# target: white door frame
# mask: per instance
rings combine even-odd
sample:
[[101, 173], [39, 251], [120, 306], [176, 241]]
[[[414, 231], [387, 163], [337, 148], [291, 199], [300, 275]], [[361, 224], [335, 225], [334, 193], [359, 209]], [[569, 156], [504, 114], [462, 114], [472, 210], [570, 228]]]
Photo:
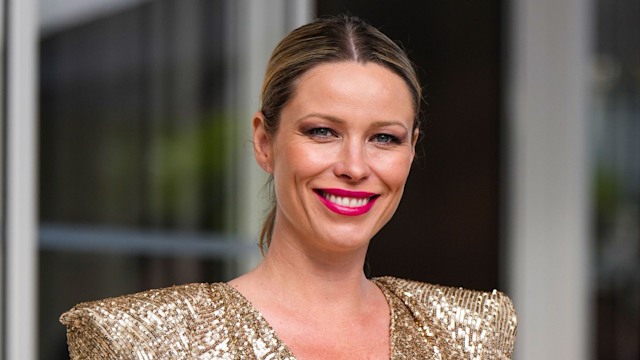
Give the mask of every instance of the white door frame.
[[516, 0], [511, 3], [508, 26], [510, 71], [506, 94], [508, 106], [508, 135], [505, 153], [508, 159], [507, 230], [507, 273], [510, 291], [520, 318], [515, 358], [522, 360], [545, 359], [589, 359], [591, 353], [591, 302], [590, 265], [592, 241], [589, 229], [590, 183], [588, 135], [589, 123], [588, 109], [590, 44], [592, 40], [591, 2], [587, 0]]
[[5, 313], [4, 354], [5, 359], [13, 360], [22, 359], [26, 360], [37, 359], [37, 342], [36, 338], [37, 314], [36, 296], [37, 280], [37, 243], [36, 239], [37, 219], [36, 201], [37, 157], [37, 110], [36, 94], [38, 30], [37, 0], [6, 0], [6, 28], [7, 32], [5, 94], [6, 103], [5, 136], [5, 203], [5, 257], [4, 272], [5, 289], [3, 301]]

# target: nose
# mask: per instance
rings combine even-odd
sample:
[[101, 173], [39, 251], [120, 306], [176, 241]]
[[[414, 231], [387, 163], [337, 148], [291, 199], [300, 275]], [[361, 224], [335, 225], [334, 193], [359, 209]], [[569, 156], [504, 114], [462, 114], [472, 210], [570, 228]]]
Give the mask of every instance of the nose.
[[341, 178], [346, 179], [350, 182], [358, 182], [365, 179], [369, 176], [371, 171], [365, 150], [362, 144], [358, 144], [354, 141], [353, 143], [345, 143], [339, 154], [339, 158], [334, 167], [334, 174]]

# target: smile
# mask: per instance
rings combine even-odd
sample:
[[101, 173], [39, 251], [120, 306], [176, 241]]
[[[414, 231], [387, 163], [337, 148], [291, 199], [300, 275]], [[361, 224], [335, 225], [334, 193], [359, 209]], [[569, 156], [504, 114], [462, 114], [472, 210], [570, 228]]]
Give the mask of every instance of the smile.
[[330, 210], [338, 214], [349, 216], [355, 216], [367, 213], [372, 207], [375, 201], [379, 195], [367, 192], [358, 192], [339, 189], [314, 189], [315, 192], [322, 203]]

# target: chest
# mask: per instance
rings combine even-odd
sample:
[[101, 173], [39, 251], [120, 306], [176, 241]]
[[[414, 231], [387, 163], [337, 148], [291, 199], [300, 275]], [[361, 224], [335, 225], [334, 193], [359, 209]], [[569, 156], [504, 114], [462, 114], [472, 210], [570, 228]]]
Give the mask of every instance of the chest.
[[291, 326], [291, 322], [284, 328], [277, 332], [279, 337], [298, 358], [307, 360], [322, 359], [389, 359], [391, 351], [390, 330], [390, 319], [388, 313], [377, 317], [373, 317], [367, 321], [360, 321], [346, 322], [338, 326], [326, 326], [303, 324], [296, 326]]
[[280, 318], [267, 315], [259, 312], [239, 294], [232, 290], [220, 302], [220, 311], [216, 315], [216, 322], [222, 326], [216, 333], [221, 335], [201, 347], [208, 354], [199, 354], [198, 358], [227, 359], [285, 359], [290, 360], [341, 359], [439, 359], [433, 351], [434, 346], [422, 330], [419, 324], [401, 300], [384, 291], [389, 305], [382, 312], [357, 320], [353, 319], [325, 318], [318, 316], [294, 318]]

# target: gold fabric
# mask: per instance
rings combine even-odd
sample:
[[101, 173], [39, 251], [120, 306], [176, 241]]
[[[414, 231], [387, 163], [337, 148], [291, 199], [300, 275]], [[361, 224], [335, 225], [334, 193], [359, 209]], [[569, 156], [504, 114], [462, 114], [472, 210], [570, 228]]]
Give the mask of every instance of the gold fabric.
[[[72, 359], [296, 359], [257, 310], [235, 289], [224, 283], [209, 284], [192, 284], [148, 291], [109, 299], [79, 304], [61, 316], [61, 321], [67, 328], [69, 351]], [[372, 279], [383, 291], [391, 310], [390, 338], [392, 359], [510, 359], [516, 335], [516, 315], [511, 301], [501, 292], [480, 292], [434, 285], [388, 277]]]

